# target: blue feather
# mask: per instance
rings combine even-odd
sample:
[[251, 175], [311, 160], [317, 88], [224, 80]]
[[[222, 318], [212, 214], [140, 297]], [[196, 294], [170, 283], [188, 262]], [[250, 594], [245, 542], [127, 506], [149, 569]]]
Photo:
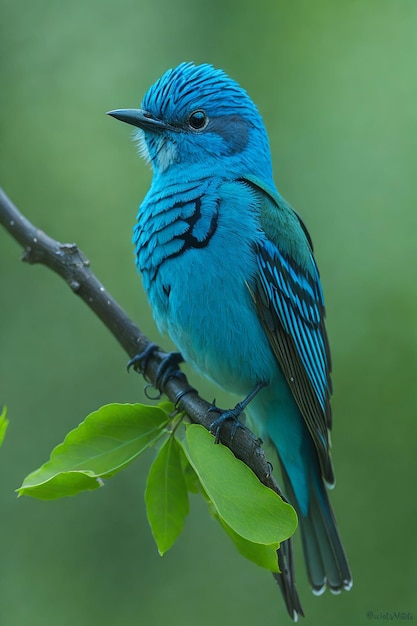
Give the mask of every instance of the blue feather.
[[[310, 236], [301, 218], [280, 195], [274, 186], [268, 137], [261, 116], [248, 94], [222, 71], [205, 64], [184, 63], [168, 71], [146, 92], [141, 110], [123, 109], [110, 114], [139, 128], [138, 137], [142, 153], [153, 164], [153, 183], [140, 207], [133, 238], [137, 263], [159, 330], [168, 332], [189, 363], [224, 388], [246, 397], [259, 383], [270, 382], [249, 404], [250, 418], [261, 437], [273, 444], [280, 460], [287, 496], [298, 512], [308, 573], [313, 591], [350, 589], [351, 575], [324, 483], [334, 483], [329, 436], [331, 425], [331, 358], [325, 326], [324, 299]], [[277, 576], [292, 618], [302, 611], [290, 571]]]

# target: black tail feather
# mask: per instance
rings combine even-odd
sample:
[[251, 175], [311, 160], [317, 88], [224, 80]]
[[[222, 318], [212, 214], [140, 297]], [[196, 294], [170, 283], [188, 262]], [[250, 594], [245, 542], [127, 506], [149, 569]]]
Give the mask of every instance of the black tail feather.
[[304, 617], [304, 613], [299, 598], [295, 583], [295, 579], [292, 546], [292, 540], [288, 539], [287, 541], [281, 543], [277, 553], [278, 557], [278, 562], [280, 573], [274, 573], [273, 575], [280, 589], [284, 599], [288, 613], [292, 619], [296, 622], [299, 615]]

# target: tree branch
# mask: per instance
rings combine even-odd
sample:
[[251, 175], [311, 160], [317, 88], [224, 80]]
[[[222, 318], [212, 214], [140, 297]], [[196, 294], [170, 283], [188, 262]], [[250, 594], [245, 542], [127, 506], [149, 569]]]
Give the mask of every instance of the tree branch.
[[[21, 214], [4, 192], [0, 188], [0, 222], [10, 234], [24, 249], [22, 261], [32, 264], [43, 264], [63, 278], [73, 292], [80, 297], [108, 329], [116, 340], [124, 349], [130, 358], [146, 349], [152, 343], [134, 323], [93, 273], [88, 260], [75, 244], [62, 243], [52, 238], [32, 224], [25, 216]], [[231, 435], [231, 425], [226, 422], [221, 430], [220, 440], [231, 449], [235, 455], [247, 464], [263, 483], [281, 494], [272, 476], [259, 440], [247, 429], [238, 429], [232, 440]], [[214, 419], [213, 412], [207, 413], [211, 405], [200, 397], [195, 389], [191, 388], [184, 375], [184, 379], [170, 378], [160, 390], [195, 422], [208, 429]], [[168, 355], [161, 349], [150, 358], [144, 373], [153, 386], [156, 386], [156, 374], [161, 361]]]
[[[76, 244], [62, 243], [52, 238], [32, 224], [27, 218], [23, 216], [0, 187], [0, 222], [15, 240], [24, 248], [23, 261], [32, 264], [38, 263], [43, 264], [63, 278], [73, 292], [82, 299], [108, 329], [116, 340], [124, 349], [130, 358], [146, 349], [151, 343], [104, 287], [91, 270], [89, 261], [79, 249]], [[280, 489], [271, 473], [271, 466], [267, 461], [260, 441], [248, 428], [239, 428], [232, 438], [232, 423], [226, 422], [221, 428], [220, 440], [225, 445], [252, 470], [261, 482], [283, 497]], [[169, 378], [159, 391], [164, 394], [181, 410], [186, 412], [192, 422], [203, 425], [208, 431], [214, 419], [213, 412], [208, 412], [212, 405], [200, 397], [197, 391], [190, 386], [185, 377], [181, 378]], [[156, 376], [159, 364], [168, 355], [160, 348], [149, 360], [143, 374], [156, 388]], [[281, 572], [285, 567], [294, 598], [298, 599], [293, 581], [291, 549], [290, 539], [282, 545], [284, 563], [280, 559]], [[282, 589], [283, 582], [280, 575], [278, 581]], [[284, 581], [284, 588], [288, 587]]]

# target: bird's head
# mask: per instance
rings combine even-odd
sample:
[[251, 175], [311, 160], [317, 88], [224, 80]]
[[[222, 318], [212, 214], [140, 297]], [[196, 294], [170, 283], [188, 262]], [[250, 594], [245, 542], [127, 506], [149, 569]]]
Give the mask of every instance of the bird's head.
[[266, 177], [272, 177], [270, 159], [269, 143], [262, 119], [256, 107], [245, 91], [222, 71], [205, 64], [196, 66], [192, 63], [183, 63], [174, 69], [168, 70], [145, 94], [140, 109], [122, 109], [110, 111], [109, 115], [139, 128], [135, 137], [139, 142], [142, 154], [150, 160], [155, 173], [172, 172], [174, 167], [183, 165], [186, 169], [203, 167], [209, 172], [223, 172], [225, 167], [229, 173], [237, 175], [251, 174]]

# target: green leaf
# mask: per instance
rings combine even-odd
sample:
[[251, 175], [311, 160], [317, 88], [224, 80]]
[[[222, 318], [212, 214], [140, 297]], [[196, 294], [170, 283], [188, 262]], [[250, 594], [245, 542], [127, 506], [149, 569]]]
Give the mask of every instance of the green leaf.
[[[293, 534], [297, 526], [297, 517], [293, 508], [282, 500], [275, 492], [263, 485], [246, 465], [237, 459], [229, 449], [222, 445], [214, 446], [214, 438], [206, 429], [197, 425], [189, 425], [186, 431], [186, 454], [215, 510], [216, 515], [244, 556], [273, 571], [277, 571], [276, 550], [281, 542]], [[255, 544], [260, 544], [259, 550]]]
[[6, 416], [7, 414], [7, 407], [3, 407], [3, 408], [0, 415], [0, 448], [2, 444], [6, 433], [9, 422], [9, 421]]
[[177, 439], [181, 452], [180, 457], [183, 475], [185, 480], [187, 490], [189, 493], [200, 494], [204, 496], [202, 497], [207, 497], [203, 489], [198, 476], [197, 475], [189, 461], [181, 440]]
[[252, 542], [244, 538], [238, 534], [220, 518], [216, 515], [214, 515], [235, 545], [240, 554], [257, 565], [273, 572], [279, 572], [277, 555], [277, 551], [279, 544], [266, 545]]
[[189, 505], [186, 481], [183, 473], [182, 448], [177, 439], [172, 435], [162, 446], [150, 469], [146, 485], [145, 498], [148, 518], [157, 547], [161, 556], [171, 547], [183, 529], [185, 519], [189, 512]]
[[18, 491], [18, 496], [25, 495], [34, 497], [41, 500], [51, 500], [61, 498], [65, 496], [69, 496], [76, 495], [82, 491], [93, 490], [97, 489], [103, 485], [103, 481], [99, 478], [89, 474], [87, 471], [70, 471], [58, 474], [48, 481], [32, 487], [26, 488], [23, 485]]
[[53, 499], [73, 495], [87, 489], [94, 489], [104, 483], [97, 478], [109, 478], [135, 460], [139, 454], [157, 442], [164, 433], [173, 407], [170, 403], [162, 403], [159, 407], [136, 404], [109, 404], [92, 413], [76, 428], [67, 435], [64, 441], [53, 450], [49, 461], [27, 476], [18, 490], [19, 495], [27, 495], [42, 499]]

